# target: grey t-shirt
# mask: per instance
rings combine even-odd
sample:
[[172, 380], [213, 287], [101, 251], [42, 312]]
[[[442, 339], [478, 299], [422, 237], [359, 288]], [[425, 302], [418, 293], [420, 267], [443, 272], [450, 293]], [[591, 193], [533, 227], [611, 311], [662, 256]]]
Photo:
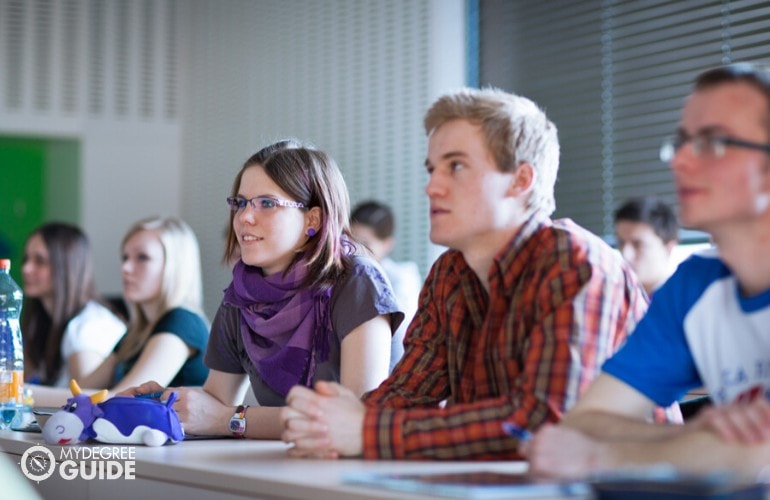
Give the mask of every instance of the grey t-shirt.
[[[334, 286], [330, 302], [332, 324], [336, 339], [330, 341], [328, 360], [316, 366], [313, 380], [340, 380], [340, 346], [342, 341], [350, 332], [363, 323], [383, 314], [390, 314], [391, 322], [391, 332], [395, 332], [404, 318], [403, 312], [399, 309], [389, 281], [381, 268], [374, 260], [364, 256], [354, 256], [352, 271]], [[204, 361], [209, 368], [229, 373], [247, 373], [256, 399], [261, 406], [283, 406], [286, 399], [264, 383], [247, 354], [244, 344], [239, 309], [225, 304], [221, 304], [214, 319]], [[381, 355], [389, 357], [391, 352], [387, 351]]]

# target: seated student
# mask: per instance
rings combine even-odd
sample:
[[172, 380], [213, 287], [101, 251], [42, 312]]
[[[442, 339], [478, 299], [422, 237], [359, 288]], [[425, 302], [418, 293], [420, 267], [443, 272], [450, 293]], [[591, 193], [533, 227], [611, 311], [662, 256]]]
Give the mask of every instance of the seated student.
[[[387, 280], [374, 260], [359, 253], [348, 228], [349, 200], [346, 185], [336, 163], [323, 152], [302, 147], [295, 141], [282, 141], [264, 148], [246, 161], [236, 177], [228, 204], [231, 210], [231, 223], [223, 261], [233, 263], [233, 280], [226, 290], [213, 324], [205, 360], [211, 372], [202, 389], [172, 388], [180, 394], [175, 407], [187, 433], [275, 439], [281, 435], [279, 411], [290, 388], [297, 384], [309, 386], [318, 380], [338, 380], [358, 396], [378, 385], [388, 374], [392, 335], [403, 318]], [[259, 406], [250, 408], [240, 404], [249, 381]], [[126, 393], [141, 394], [164, 390], [158, 383], [149, 382]]]
[[357, 456], [384, 459], [518, 459], [518, 440], [505, 435], [503, 423], [534, 429], [546, 422], [556, 422], [587, 388], [602, 364], [625, 339], [647, 307], [643, 291], [622, 257], [599, 238], [569, 220], [550, 220], [555, 205], [553, 192], [559, 161], [559, 147], [556, 128], [532, 100], [493, 89], [465, 89], [439, 98], [428, 111], [424, 123], [429, 138], [426, 165], [429, 180], [425, 189], [430, 201], [430, 240], [450, 248], [435, 262], [421, 291], [418, 311], [407, 332], [404, 357], [385, 382], [359, 402], [357, 395], [336, 384], [318, 382], [313, 390], [298, 386], [290, 391], [283, 414], [284, 440], [294, 444], [291, 455], [318, 457]]
[[[129, 308], [129, 323], [127, 332], [107, 358], [90, 374], [78, 380], [80, 387], [98, 389], [109, 388], [116, 392], [137, 385], [150, 377], [167, 383], [199, 385], [205, 381], [208, 371], [202, 360], [208, 337], [208, 322], [202, 312], [202, 292], [200, 254], [197, 240], [191, 228], [181, 220], [172, 216], [139, 221], [129, 229], [122, 242], [122, 262], [123, 294]], [[63, 404], [70, 395], [69, 389], [55, 389], [31, 385], [36, 405], [57, 406]]]
[[394, 233], [394, 214], [387, 205], [374, 201], [367, 201], [359, 204], [355, 207], [351, 215], [351, 231], [356, 240], [361, 243], [369, 249], [385, 271], [391, 283], [399, 305], [405, 314], [405, 318], [395, 334], [391, 352], [390, 372], [404, 353], [403, 340], [406, 330], [416, 311], [419, 293], [422, 283], [417, 264], [409, 261], [396, 262], [389, 257], [395, 244]]
[[653, 197], [641, 197], [628, 200], [615, 211], [614, 224], [618, 249], [634, 270], [649, 296], [668, 278], [671, 268], [671, 254], [678, 242], [678, 225], [675, 213], [666, 203]]
[[[661, 158], [670, 162], [677, 189], [682, 225], [710, 233], [716, 247], [688, 258], [657, 292], [649, 310], [623, 348], [603, 366], [603, 372], [561, 425], [548, 427], [537, 433], [526, 449], [534, 473], [580, 477], [598, 470], [663, 462], [694, 472], [728, 469], [754, 478], [770, 464], [770, 406], [766, 400], [770, 381], [770, 242], [770, 70], [744, 63], [725, 66], [704, 72], [695, 80], [694, 88], [684, 105], [677, 134], [661, 148]], [[652, 406], [669, 404], [690, 389], [705, 385], [717, 406], [682, 426], [663, 426], [644, 422], [643, 417]]]
[[71, 378], [84, 379], [107, 357], [126, 330], [126, 325], [101, 302], [95, 291], [91, 248], [87, 236], [77, 227], [68, 223], [52, 222], [38, 227], [27, 238], [21, 270], [24, 295], [21, 324], [24, 339], [25, 377], [28, 382], [65, 388]]

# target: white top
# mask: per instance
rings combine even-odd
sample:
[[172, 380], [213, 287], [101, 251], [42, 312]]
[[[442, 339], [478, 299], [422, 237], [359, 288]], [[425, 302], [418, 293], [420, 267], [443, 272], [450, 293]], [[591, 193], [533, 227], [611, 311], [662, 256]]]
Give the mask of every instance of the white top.
[[55, 384], [56, 387], [67, 387], [71, 378], [68, 361], [69, 357], [76, 353], [88, 351], [97, 353], [103, 358], [108, 357], [116, 344], [126, 331], [126, 325], [104, 306], [91, 300], [79, 314], [70, 320], [62, 337], [61, 344], [62, 368]]
[[404, 351], [403, 344], [404, 335], [417, 309], [419, 295], [422, 285], [422, 281], [417, 264], [410, 261], [397, 262], [387, 257], [380, 262], [391, 283], [398, 305], [405, 314], [405, 318], [393, 336], [395, 341], [392, 341], [390, 371], [402, 356]]
[[661, 406], [666, 406], [678, 399], [688, 390], [705, 385], [716, 405], [745, 400], [770, 392], [770, 339], [767, 326], [770, 322], [770, 289], [750, 297], [742, 296], [736, 278], [720, 258], [716, 248], [695, 255], [683, 263], [672, 277], [656, 292], [647, 313], [623, 348], [603, 366], [603, 370], [624, 381]]

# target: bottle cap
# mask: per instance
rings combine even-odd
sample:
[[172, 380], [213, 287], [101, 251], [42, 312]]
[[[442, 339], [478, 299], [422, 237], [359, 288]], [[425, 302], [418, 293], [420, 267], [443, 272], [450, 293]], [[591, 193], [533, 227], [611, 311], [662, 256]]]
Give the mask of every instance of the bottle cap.
[[0, 269], [5, 269], [10, 270], [11, 266], [11, 260], [6, 258], [7, 259], [0, 259]]

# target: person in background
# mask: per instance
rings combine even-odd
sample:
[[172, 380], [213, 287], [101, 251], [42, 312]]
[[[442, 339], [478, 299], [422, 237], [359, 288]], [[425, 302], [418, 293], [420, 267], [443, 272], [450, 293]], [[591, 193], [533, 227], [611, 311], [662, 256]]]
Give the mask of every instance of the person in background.
[[[660, 287], [670, 275], [673, 270], [672, 253], [678, 242], [679, 225], [673, 210], [669, 205], [654, 197], [637, 197], [626, 201], [616, 211], [614, 216], [617, 247], [636, 273], [650, 299], [652, 299], [654, 291]], [[703, 408], [711, 404], [711, 400], [704, 389], [700, 388], [686, 394], [679, 402], [680, 407], [684, 420], [689, 420]]]
[[419, 292], [422, 284], [417, 264], [409, 261], [395, 261], [389, 257], [395, 244], [394, 234], [395, 222], [393, 213], [387, 205], [374, 201], [367, 201], [359, 204], [354, 208], [351, 217], [351, 231], [356, 240], [368, 248], [383, 268], [391, 283], [399, 305], [405, 314], [405, 319], [395, 334], [391, 352], [390, 372], [404, 353], [403, 341], [406, 330], [416, 311]]
[[[644, 292], [619, 254], [595, 235], [568, 220], [550, 220], [555, 204], [553, 191], [559, 163], [559, 146], [556, 128], [532, 100], [493, 89], [465, 89], [439, 98], [428, 111], [424, 121], [428, 140], [426, 193], [430, 203], [430, 241], [449, 248], [433, 265], [420, 294], [418, 311], [406, 334], [404, 356], [388, 379], [361, 401], [339, 384], [317, 383], [314, 390], [295, 386], [282, 413], [285, 441], [293, 444], [289, 454], [299, 457], [363, 456], [372, 459], [517, 459], [522, 429], [535, 429], [546, 422], [556, 422], [589, 386], [601, 365], [625, 339], [647, 307]], [[509, 426], [520, 437], [507, 436]]]
[[[559, 426], [544, 427], [526, 447], [532, 471], [539, 474], [576, 477], [619, 467], [643, 466], [664, 462], [693, 473], [728, 470], [754, 480], [770, 466], [770, 329], [770, 105], [770, 69], [744, 62], [708, 70], [696, 78], [693, 91], [685, 101], [677, 134], [664, 142], [660, 158], [670, 163], [677, 189], [682, 225], [710, 233], [716, 247], [689, 257], [657, 292], [646, 315], [623, 348], [603, 366], [603, 373]], [[664, 426], [644, 422], [643, 417], [653, 405], [667, 405], [689, 390], [705, 384], [716, 406], [704, 411], [683, 426]]]
[[[166, 383], [201, 385], [209, 372], [203, 363], [203, 356], [208, 338], [208, 322], [202, 311], [202, 290], [200, 254], [197, 240], [193, 231], [184, 221], [174, 217], [157, 217], [139, 221], [130, 228], [124, 237], [121, 246], [122, 258], [121, 271], [123, 283], [123, 295], [129, 309], [129, 325], [126, 333], [106, 359], [89, 374], [77, 380], [81, 387], [97, 389], [110, 388], [112, 392], [118, 392], [151, 378]], [[68, 389], [56, 389], [30, 385], [37, 406], [60, 406], [71, 395]]]
[[649, 296], [667, 279], [671, 271], [671, 254], [678, 242], [678, 223], [673, 209], [664, 202], [653, 197], [639, 197], [628, 200], [615, 211], [614, 224], [618, 249], [634, 270]]
[[[377, 386], [388, 374], [392, 336], [404, 318], [382, 269], [354, 243], [349, 227], [349, 197], [343, 177], [332, 158], [320, 151], [304, 147], [290, 139], [267, 146], [248, 159], [237, 175], [227, 202], [232, 214], [223, 261], [233, 263], [232, 278], [214, 320], [205, 359], [211, 373], [201, 389], [165, 387], [150, 381], [125, 393], [136, 395], [171, 389], [180, 395], [175, 407], [187, 433], [277, 439], [282, 431], [278, 413], [290, 388], [296, 384], [308, 386], [319, 380], [339, 381], [357, 396]], [[249, 407], [242, 403], [249, 381], [259, 406]]]
[[21, 323], [24, 338], [25, 376], [27, 382], [65, 388], [72, 377], [81, 380], [90, 375], [111, 352], [126, 330], [126, 325], [107, 308], [95, 292], [91, 247], [87, 236], [75, 225], [59, 222], [50, 222], [39, 227], [30, 234], [25, 244], [21, 270], [24, 295]]

